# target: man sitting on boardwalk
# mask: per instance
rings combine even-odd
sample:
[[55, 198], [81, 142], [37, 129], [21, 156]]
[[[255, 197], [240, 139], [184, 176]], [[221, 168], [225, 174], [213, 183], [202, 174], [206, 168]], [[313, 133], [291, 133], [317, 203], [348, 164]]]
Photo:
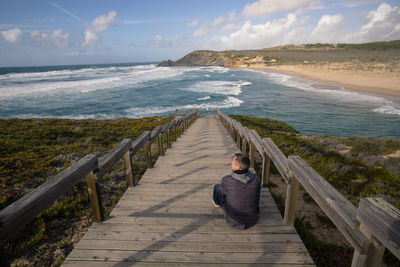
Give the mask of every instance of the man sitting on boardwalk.
[[213, 196], [212, 201], [216, 207], [222, 207], [227, 223], [233, 227], [241, 229], [246, 229], [256, 224], [259, 217], [259, 209], [260, 189], [261, 189], [259, 176], [249, 171], [250, 161], [248, 157], [239, 153], [236, 153], [232, 161], [232, 173], [222, 178], [221, 183], [214, 186]]

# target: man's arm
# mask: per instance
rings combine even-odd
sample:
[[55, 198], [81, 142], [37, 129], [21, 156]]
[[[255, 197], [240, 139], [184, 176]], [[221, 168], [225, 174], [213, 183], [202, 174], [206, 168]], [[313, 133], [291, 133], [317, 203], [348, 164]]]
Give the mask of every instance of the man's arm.
[[222, 178], [220, 186], [218, 187], [220, 194], [224, 196], [226, 195], [227, 188], [226, 184], [227, 186], [227, 176], [226, 176]]

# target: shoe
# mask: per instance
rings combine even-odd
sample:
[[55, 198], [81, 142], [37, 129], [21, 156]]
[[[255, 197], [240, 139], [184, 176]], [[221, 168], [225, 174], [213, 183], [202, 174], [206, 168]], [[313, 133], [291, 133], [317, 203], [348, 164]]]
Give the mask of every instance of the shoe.
[[211, 200], [212, 202], [217, 209], [218, 207], [219, 209], [220, 205], [216, 204], [212, 198]]

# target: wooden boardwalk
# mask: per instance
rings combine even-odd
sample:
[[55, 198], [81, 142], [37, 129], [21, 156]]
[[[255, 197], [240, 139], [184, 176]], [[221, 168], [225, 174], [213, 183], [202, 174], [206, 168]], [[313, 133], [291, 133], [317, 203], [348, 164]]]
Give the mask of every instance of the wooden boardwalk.
[[296, 231], [291, 226], [284, 226], [282, 218], [267, 188], [262, 189], [260, 206], [261, 210], [261, 217], [258, 224], [247, 230], [238, 230], [227, 225], [220, 208], [215, 208], [211, 202], [213, 185], [220, 182], [221, 178], [230, 172], [233, 153], [239, 152], [231, 138], [215, 116], [201, 117], [166, 151], [166, 155], [160, 157], [153, 168], [146, 171], [138, 185], [127, 190], [110, 215], [104, 222], [94, 224], [64, 262], [64, 266], [129, 266], [133, 265], [186, 266], [221, 266], [230, 264], [250, 266], [313, 266], [313, 262]]

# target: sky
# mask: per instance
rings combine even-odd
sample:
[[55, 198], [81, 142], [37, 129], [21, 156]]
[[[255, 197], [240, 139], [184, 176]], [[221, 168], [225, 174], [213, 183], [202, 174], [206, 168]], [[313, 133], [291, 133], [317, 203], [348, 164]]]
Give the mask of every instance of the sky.
[[359, 43], [375, 41], [400, 40], [400, 1], [360, 0], [194, 0], [79, 0], [52, 0], [48, 1], [36, 0], [0, 0], [0, 67], [114, 63], [147, 62], [157, 62], [168, 59], [177, 60], [193, 50], [212, 50], [257, 49], [290, 44], [321, 43]]

